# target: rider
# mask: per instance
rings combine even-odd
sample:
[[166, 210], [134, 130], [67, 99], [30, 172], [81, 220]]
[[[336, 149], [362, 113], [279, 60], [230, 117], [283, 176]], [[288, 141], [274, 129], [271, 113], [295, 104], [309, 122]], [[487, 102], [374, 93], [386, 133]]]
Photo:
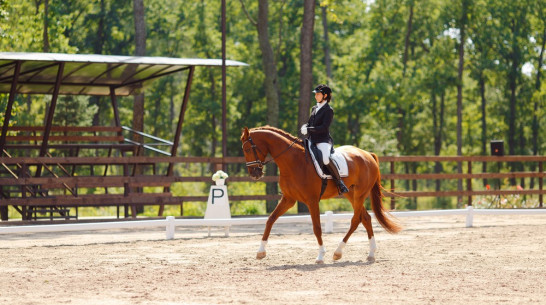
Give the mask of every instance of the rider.
[[301, 133], [305, 135], [309, 134], [312, 142], [316, 144], [317, 148], [321, 151], [324, 165], [328, 168], [337, 185], [340, 194], [345, 193], [349, 191], [343, 182], [337, 168], [330, 155], [333, 143], [332, 137], [329, 132], [329, 127], [333, 120], [334, 114], [333, 108], [329, 104], [331, 99], [332, 91], [326, 84], [319, 84], [313, 91], [315, 94], [316, 105], [312, 107], [311, 114], [307, 124], [304, 124], [301, 128]]

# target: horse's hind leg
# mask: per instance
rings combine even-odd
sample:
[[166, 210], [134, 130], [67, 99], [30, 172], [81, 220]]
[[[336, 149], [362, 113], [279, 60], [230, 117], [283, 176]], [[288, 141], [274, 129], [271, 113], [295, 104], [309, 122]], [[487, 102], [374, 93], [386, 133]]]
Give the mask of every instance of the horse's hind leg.
[[375, 252], [377, 248], [376, 245], [373, 230], [371, 219], [371, 217], [365, 208], [363, 208], [361, 214], [361, 219], [362, 223], [366, 229], [369, 241], [369, 248], [370, 246], [369, 253], [367, 259], [370, 263], [371, 262], [375, 261]]
[[353, 233], [361, 222], [362, 220], [362, 210], [364, 210], [363, 203], [365, 196], [359, 196], [356, 198], [351, 198], [351, 196], [345, 196], [350, 200], [354, 210], [354, 213], [352, 218], [350, 227], [347, 233], [341, 242], [339, 243], [338, 247], [334, 253], [333, 258], [334, 260], [338, 260], [342, 257], [342, 253], [345, 246], [348, 240]]
[[267, 243], [270, 232], [275, 221], [287, 211], [295, 204], [295, 200], [287, 198], [283, 196], [280, 200], [275, 209], [270, 215], [267, 221], [259, 250], [258, 250], [256, 258], [261, 259], [266, 256], [266, 252], [265, 247]]

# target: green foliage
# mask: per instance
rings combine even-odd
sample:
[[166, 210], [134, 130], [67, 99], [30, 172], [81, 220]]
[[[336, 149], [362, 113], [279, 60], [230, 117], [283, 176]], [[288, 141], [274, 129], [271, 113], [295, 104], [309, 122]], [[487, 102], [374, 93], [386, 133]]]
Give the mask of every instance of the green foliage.
[[[335, 110], [335, 122], [331, 129], [336, 145], [352, 144], [381, 155], [435, 155], [437, 141], [440, 155], [454, 155], [457, 151], [456, 125], [457, 71], [460, 28], [465, 21], [466, 33], [463, 84], [463, 155], [488, 154], [481, 147], [493, 139], [503, 139], [514, 154], [544, 154], [546, 149], [546, 94], [544, 58], [540, 59], [546, 23], [546, 7], [541, 1], [463, 0], [448, 2], [436, 0], [407, 1], [385, 0], [368, 1], [352, 0], [333, 1], [323, 0], [317, 6], [313, 42], [313, 77], [316, 82], [328, 82], [334, 90], [332, 104]], [[76, 1], [49, 1], [48, 32], [50, 52], [118, 54], [134, 55], [134, 32], [132, 0]], [[249, 67], [227, 68], [228, 156], [242, 156], [239, 139], [241, 128], [263, 125], [267, 122], [263, 72], [256, 28], [244, 12], [240, 1], [227, 1], [227, 58], [247, 62]], [[208, 0], [146, 0], [147, 55], [154, 56], [221, 58], [220, 2]], [[300, 36], [302, 17], [301, 0], [269, 1], [269, 34], [278, 72], [280, 127], [296, 135], [298, 111]], [[221, 156], [221, 69], [198, 67], [195, 72], [183, 129], [180, 155]], [[44, 1], [0, 1], [0, 50], [6, 51], [41, 52], [44, 47]], [[145, 93], [145, 132], [172, 140], [183, 97], [187, 74], [180, 73], [154, 81]], [[93, 98], [89, 102], [91, 112], [86, 109], [87, 101], [79, 98], [60, 99], [54, 123], [75, 125], [110, 124], [114, 118], [107, 98]], [[36, 125], [43, 121], [50, 97], [18, 95], [15, 100], [11, 124]], [[132, 126], [133, 98], [118, 99], [122, 124]], [[180, 184], [173, 188], [177, 194], [207, 194], [207, 184]], [[233, 205], [233, 213], [262, 213], [260, 204], [246, 202]], [[238, 184], [229, 186], [235, 193], [263, 192], [264, 184]], [[208, 173], [208, 167], [176, 168], [177, 174], [191, 175]], [[398, 167], [397, 172], [433, 172], [432, 166]], [[256, 21], [259, 2], [243, 0], [251, 18]], [[333, 76], [327, 80], [324, 47], [329, 45]], [[198, 216], [204, 212], [203, 204], [188, 203], [185, 212]], [[321, 8], [326, 6], [329, 41], [324, 41]], [[6, 95], [0, 95], [0, 120], [5, 115]], [[243, 167], [232, 166], [229, 173], [245, 175]], [[452, 201], [429, 201], [436, 206], [453, 206]], [[332, 210], [347, 209], [346, 205], [333, 200]], [[428, 205], [429, 200], [407, 203], [413, 206]], [[407, 30], [411, 10], [412, 14], [411, 32]], [[463, 3], [469, 12], [462, 17]], [[441, 102], [445, 107], [442, 117], [439, 110]], [[450, 165], [444, 165], [447, 172], [454, 170]], [[486, 126], [482, 126], [481, 115], [485, 116]], [[485, 112], [481, 108], [482, 97], [485, 101]]]
[[55, 111], [54, 120], [56, 125], [65, 126], [88, 126], [92, 125], [92, 120], [99, 107], [95, 105], [89, 105], [89, 101], [88, 97], [82, 96], [68, 96], [64, 97], [60, 97], [58, 100]]

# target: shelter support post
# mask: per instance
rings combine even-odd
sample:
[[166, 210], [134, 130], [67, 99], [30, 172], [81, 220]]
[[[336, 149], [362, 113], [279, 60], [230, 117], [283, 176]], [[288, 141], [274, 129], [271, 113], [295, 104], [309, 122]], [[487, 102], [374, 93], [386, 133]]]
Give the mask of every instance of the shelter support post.
[[[16, 93], [16, 89], [20, 72], [21, 65], [21, 61], [16, 61], [15, 66], [13, 78], [11, 85], [8, 101], [8, 105], [7, 105], [2, 128], [2, 132], [0, 138], [0, 156], [2, 156], [7, 134], [10, 119]], [[8, 206], [0, 206], [0, 219], [3, 221], [7, 221], [9, 217], [8, 214]]]
[[[180, 142], [180, 138], [182, 131], [182, 127], [187, 106], [189, 98], [190, 91], [195, 67], [191, 66], [189, 70], [188, 76], [186, 84], [185, 90], [178, 121], [172, 148], [171, 149], [171, 156], [176, 156], [178, 148]], [[168, 177], [172, 175], [172, 171], [173, 163], [169, 163]]]
[[[171, 149], [171, 156], [174, 157], [177, 155], [178, 148], [182, 131], [182, 128], [189, 98], [192, 82], [195, 67], [190, 65], [189, 69], [185, 90], [178, 121], [176, 130]], [[174, 163], [169, 163], [166, 176], [173, 176], [173, 171]], [[159, 210], [159, 216], [162, 216], [164, 209], [164, 205], [160, 205]], [[170, 187], [165, 187], [163, 192], [170, 192]]]
[[20, 74], [21, 62], [16, 60], [13, 78], [11, 85], [8, 102], [4, 118], [4, 122], [2, 128], [2, 133], [0, 139], [0, 156], [3, 155], [3, 151], [6, 140], [7, 133], [11, 116], [12, 109], [14, 102], [19, 75]]
[[[109, 89], [110, 93], [110, 97], [114, 116], [115, 124], [117, 127], [121, 127], [121, 123], [119, 114], [119, 110], [117, 102], [117, 98], [115, 92], [115, 87], [111, 85]], [[124, 205], [124, 217], [128, 219], [128, 205]], [[117, 217], [119, 220], [119, 213], [120, 207], [118, 204], [117, 209]], [[121, 156], [125, 157], [125, 153], [122, 149], [120, 152]], [[117, 133], [118, 136], [122, 136], [122, 130]], [[105, 174], [106, 176], [106, 171], [108, 166], [108, 164], [105, 169]], [[124, 166], [124, 175], [126, 174], [125, 172], [126, 168]], [[124, 142], [120, 142], [121, 145]], [[110, 153], [109, 151], [109, 155], [110, 157]], [[127, 190], [127, 186], [125, 186], [126, 188]]]
[[[46, 121], [42, 143], [40, 150], [39, 157], [42, 157], [46, 155], [48, 147], [48, 143], [49, 137], [51, 130], [53, 119], [54, 114], [59, 93], [60, 86], [63, 78], [63, 74], [65, 62], [60, 62], [59, 64], [58, 71], [52, 97], [51, 103], [47, 114]], [[41, 176], [42, 166], [38, 164], [35, 177]]]
[[[112, 85], [110, 88], [110, 95], [112, 106], [114, 117], [115, 123], [117, 127], [121, 127], [121, 123], [120, 120], [118, 107], [117, 100], [115, 92], [115, 89]], [[117, 134], [120, 135], [121, 135], [121, 131]]]

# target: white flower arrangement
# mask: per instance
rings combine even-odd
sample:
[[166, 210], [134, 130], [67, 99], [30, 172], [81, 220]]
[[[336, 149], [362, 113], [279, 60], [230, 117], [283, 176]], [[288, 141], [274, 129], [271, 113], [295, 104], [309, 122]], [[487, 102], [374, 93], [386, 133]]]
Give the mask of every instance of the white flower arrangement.
[[229, 177], [228, 174], [221, 170], [219, 170], [212, 176], [212, 180], [216, 182], [216, 181], [221, 179], [225, 179]]

